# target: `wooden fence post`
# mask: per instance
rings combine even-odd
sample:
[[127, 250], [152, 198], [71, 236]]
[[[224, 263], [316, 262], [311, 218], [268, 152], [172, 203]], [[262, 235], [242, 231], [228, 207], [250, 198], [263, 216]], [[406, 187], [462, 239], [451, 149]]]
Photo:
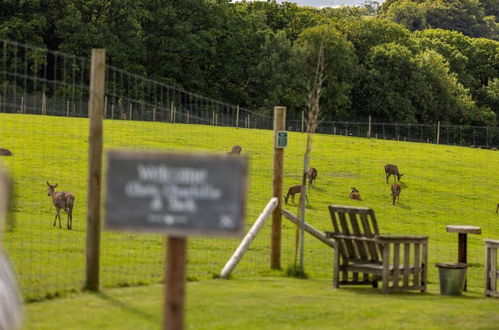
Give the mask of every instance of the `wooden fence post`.
[[286, 116], [286, 107], [276, 106], [274, 109], [274, 141], [272, 142], [274, 146], [273, 167], [273, 197], [276, 197], [278, 202], [276, 207], [273, 212], [272, 219], [271, 248], [271, 269], [281, 269], [281, 239], [282, 211], [283, 182], [284, 158], [284, 148], [276, 148], [275, 144], [277, 133], [277, 131], [281, 131], [285, 130]]
[[132, 110], [132, 103], [130, 103], [129, 108], [129, 120], [132, 120], [132, 113], [133, 115]]
[[239, 128], [239, 110], [240, 112], [239, 104], [236, 109], [236, 128]]
[[371, 116], [369, 116], [368, 121], [368, 128], [367, 137], [370, 138], [371, 138], [372, 131], [372, 127]]
[[304, 130], [304, 111], [302, 111], [301, 116], [301, 131], [303, 134]]
[[90, 109], [89, 144], [88, 196], [87, 217], [87, 226], [86, 275], [84, 288], [88, 290], [99, 290], [100, 247], [101, 225], [101, 218], [100, 213], [102, 170], [103, 115], [104, 105], [104, 99], [106, 56], [105, 49], [92, 49], [90, 87], [90, 96], [89, 105]]
[[167, 245], [166, 276], [164, 314], [163, 329], [168, 330], [180, 330], [184, 328], [184, 307], [185, 285], [185, 277], [187, 246], [187, 238], [183, 237], [167, 237]]
[[70, 102], [68, 99], [67, 103], [67, 107], [66, 112], [67, 117], [69, 117]]
[[153, 122], [157, 121], [156, 120], [156, 106], [154, 106], [153, 109]]
[[42, 97], [42, 115], [46, 115], [46, 96], [45, 92], [43, 92]]
[[438, 121], [437, 126], [437, 133], [436, 140], [436, 144], [439, 144], [440, 138], [440, 121]]

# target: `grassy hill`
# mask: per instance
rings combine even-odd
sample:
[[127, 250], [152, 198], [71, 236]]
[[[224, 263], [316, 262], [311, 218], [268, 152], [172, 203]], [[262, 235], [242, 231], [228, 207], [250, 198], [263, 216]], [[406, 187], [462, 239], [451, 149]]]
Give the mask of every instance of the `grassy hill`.
[[[323, 135], [314, 135], [311, 165], [318, 169], [317, 188], [309, 193], [310, 205], [307, 209], [307, 222], [322, 230], [331, 230], [327, 206], [331, 203], [372, 207], [376, 211], [381, 233], [429, 235], [429, 281], [437, 283], [436, 262], [452, 262], [457, 260], [457, 235], [446, 233], [446, 224], [478, 225], [482, 227], [483, 236], [470, 235], [468, 239], [469, 286], [481, 286], [483, 281], [484, 238], [499, 238], [499, 215], [495, 214], [495, 207], [499, 200], [499, 153], [494, 151], [438, 145]], [[15, 181], [15, 224], [5, 233], [4, 242], [19, 275], [26, 299], [37, 299], [81, 288], [84, 274], [85, 244], [88, 120], [79, 118], [0, 114], [0, 147], [8, 148], [15, 156], [3, 158]], [[253, 222], [270, 198], [272, 189], [272, 131], [192, 125], [107, 120], [105, 124], [105, 149], [120, 148], [164, 150], [203, 151], [225, 154], [236, 142], [250, 158], [250, 190], [248, 198], [247, 226]], [[104, 232], [102, 239], [102, 281], [105, 286], [123, 286], [158, 282], [162, 280], [164, 255], [163, 236]], [[218, 273], [239, 243], [238, 239], [190, 237], [188, 254], [188, 277], [193, 281], [208, 278]], [[234, 273], [235, 277], [283, 274], [269, 271], [269, 249], [270, 225], [269, 221]], [[72, 230], [63, 229], [52, 226], [55, 211], [47, 192], [46, 181], [59, 184], [58, 189], [73, 192], [76, 197]], [[332, 278], [332, 249], [306, 235], [305, 248], [305, 268], [312, 278]], [[299, 183], [306, 135], [290, 132], [289, 145], [285, 152], [285, 189]], [[386, 182], [383, 167], [386, 163], [397, 164], [403, 175], [400, 203], [392, 207], [389, 186]], [[283, 268], [292, 263], [294, 249], [294, 225], [283, 219]], [[352, 186], [360, 190], [363, 201], [349, 200], [348, 195]], [[285, 207], [296, 214], [296, 204]]]

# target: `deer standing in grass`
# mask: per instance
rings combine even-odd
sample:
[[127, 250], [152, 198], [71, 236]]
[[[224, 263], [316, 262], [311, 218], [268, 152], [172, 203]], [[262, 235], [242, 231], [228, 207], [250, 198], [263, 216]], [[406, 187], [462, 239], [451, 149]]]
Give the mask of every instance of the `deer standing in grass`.
[[48, 196], [51, 196], [53, 204], [56, 209], [56, 213], [54, 221], [53, 226], [56, 226], [57, 217], [59, 220], [59, 227], [62, 228], [61, 224], [60, 211], [61, 209], [65, 211], [68, 215], [67, 222], [67, 228], [72, 230], [72, 214], [74, 203], [75, 197], [72, 193], [68, 192], [59, 191], [55, 191], [55, 189], [59, 184], [51, 185], [47, 180], [48, 190]]
[[399, 201], [400, 203], [399, 198], [401, 191], [401, 186], [397, 183], [393, 183], [391, 186], [391, 192], [393, 205], [395, 206], [395, 202], [397, 198], [398, 203]]
[[352, 190], [349, 195], [349, 198], [356, 200], [362, 201], [360, 200], [362, 200], [360, 194], [360, 193], [355, 187], [351, 187]]
[[[292, 186], [289, 188], [286, 196], [284, 196], [285, 202], [287, 205], [288, 203], [289, 197], [291, 197], [292, 202], [295, 203], [294, 197], [295, 199], [295, 194], [301, 194], [301, 190], [302, 186], [300, 185], [294, 185], [296, 186]], [[308, 198], [305, 194], [307, 205], [308, 203]]]
[[228, 155], [239, 155], [241, 153], [242, 149], [243, 148], [239, 145], [235, 145], [233, 146], [231, 151], [226, 154]]
[[310, 167], [307, 172], [307, 176], [309, 183], [309, 188], [315, 188], [315, 182], [318, 172], [316, 168], [312, 167]]
[[402, 174], [400, 174], [397, 166], [395, 165], [390, 164], [386, 164], [384, 167], [386, 178], [386, 183], [388, 183], [389, 178], [392, 174], [394, 177], [395, 181], [396, 181], [400, 182], [400, 178], [404, 175]]

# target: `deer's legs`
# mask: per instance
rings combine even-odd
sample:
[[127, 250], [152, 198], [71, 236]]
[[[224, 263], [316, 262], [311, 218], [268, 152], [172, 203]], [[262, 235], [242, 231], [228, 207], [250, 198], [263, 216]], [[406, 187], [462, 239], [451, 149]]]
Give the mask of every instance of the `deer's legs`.
[[56, 216], [58, 217], [59, 221], [59, 228], [62, 228], [61, 221], [60, 213], [60, 209], [57, 209], [57, 213]]
[[72, 210], [69, 210], [68, 215], [68, 229], [72, 229]]
[[54, 219], [53, 227], [54, 226], [56, 226], [57, 216], [57, 211]]

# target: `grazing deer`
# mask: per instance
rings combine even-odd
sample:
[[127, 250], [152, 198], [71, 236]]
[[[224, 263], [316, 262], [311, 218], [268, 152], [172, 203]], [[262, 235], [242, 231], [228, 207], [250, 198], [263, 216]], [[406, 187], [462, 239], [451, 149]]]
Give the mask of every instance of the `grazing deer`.
[[356, 200], [362, 201], [360, 200], [362, 200], [360, 194], [360, 193], [355, 187], [351, 187], [352, 190], [349, 195], [349, 198]]
[[399, 203], [399, 198], [401, 191], [401, 187], [399, 184], [395, 183], [394, 182], [391, 186], [391, 192], [393, 205], [395, 206], [395, 204], [396, 198]]
[[400, 182], [400, 178], [404, 175], [399, 173], [397, 165], [387, 164], [384, 166], [386, 178], [386, 183], [388, 183], [389, 178], [392, 174], [394, 176], [395, 180], [396, 181]]
[[[294, 185], [296, 186], [292, 186], [289, 188], [286, 196], [284, 196], [285, 202], [287, 204], [288, 204], [288, 200], [290, 196], [293, 203], [295, 203], [295, 199], [294, 201], [295, 194], [301, 194], [301, 190], [302, 186], [300, 185]], [[305, 194], [307, 205], [308, 203], [308, 198]]]
[[239, 155], [241, 153], [242, 149], [243, 148], [239, 145], [233, 145], [231, 151], [226, 154], [229, 155]]
[[314, 182], [316, 179], [318, 172], [316, 168], [312, 167], [310, 167], [307, 172], [307, 176], [309, 181], [309, 188], [313, 188], [315, 187], [315, 183]]
[[62, 228], [61, 224], [60, 213], [61, 208], [66, 212], [68, 216], [67, 223], [67, 228], [72, 230], [72, 213], [75, 197], [72, 193], [68, 192], [59, 191], [55, 191], [55, 189], [59, 184], [51, 185], [47, 180], [48, 190], [48, 196], [51, 196], [54, 205], [56, 209], [56, 214], [53, 226], [57, 226], [56, 225], [57, 218], [59, 218], [59, 227]]

